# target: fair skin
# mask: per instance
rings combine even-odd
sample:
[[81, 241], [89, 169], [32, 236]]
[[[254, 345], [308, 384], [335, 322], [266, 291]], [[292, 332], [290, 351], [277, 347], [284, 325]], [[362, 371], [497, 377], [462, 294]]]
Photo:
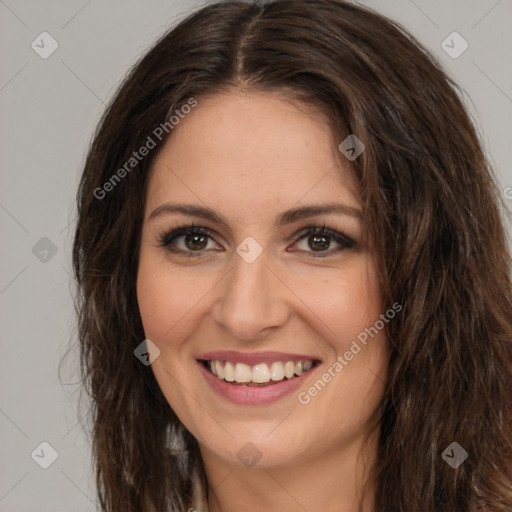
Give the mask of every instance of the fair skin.
[[[377, 443], [376, 432], [363, 451], [367, 423], [383, 395], [389, 347], [382, 330], [307, 403], [297, 400], [344, 354], [355, 339], [383, 313], [372, 253], [363, 240], [364, 221], [348, 213], [362, 208], [348, 170], [349, 162], [340, 157], [325, 121], [319, 115], [313, 116], [278, 94], [237, 92], [198, 99], [198, 106], [177, 125], [153, 164], [148, 190], [142, 233], [137, 284], [137, 296], [145, 334], [161, 351], [151, 366], [163, 394], [184, 425], [198, 441], [209, 486], [208, 508], [210, 512], [249, 511], [355, 512], [365, 473], [358, 457], [363, 457], [366, 469], [374, 463]], [[299, 389], [269, 403], [239, 404], [218, 393], [203, 375], [196, 357], [220, 349], [252, 354], [263, 351], [313, 355], [320, 363], [303, 375]], [[159, 236], [191, 223], [211, 231], [198, 251], [193, 236], [180, 235], [170, 246], [193, 254], [191, 258], [161, 246]], [[286, 210], [328, 203], [344, 204], [345, 213], [323, 213], [276, 226], [275, 219]], [[157, 207], [169, 202], [198, 205], [213, 210], [226, 224], [173, 211], [149, 217]], [[328, 235], [302, 237], [306, 227], [324, 225], [356, 242], [347, 248]], [[249, 236], [263, 249], [260, 255], [249, 264], [235, 249]], [[251, 468], [237, 455], [250, 442], [262, 456]], [[372, 491], [364, 494], [364, 512], [375, 512]]]

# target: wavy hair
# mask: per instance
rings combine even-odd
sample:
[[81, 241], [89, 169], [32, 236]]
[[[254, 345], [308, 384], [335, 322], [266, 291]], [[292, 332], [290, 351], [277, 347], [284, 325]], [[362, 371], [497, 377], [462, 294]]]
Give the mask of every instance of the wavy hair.
[[[388, 512], [468, 512], [478, 510], [510, 512], [512, 508], [512, 316], [511, 264], [504, 224], [505, 206], [481, 141], [461, 98], [461, 91], [438, 62], [404, 27], [369, 9], [343, 0], [277, 0], [262, 4], [233, 1], [211, 4], [194, 12], [162, 36], [133, 67], [110, 102], [93, 136], [77, 193], [78, 218], [73, 247], [73, 264], [77, 287], [75, 300], [83, 389], [92, 406], [92, 448], [100, 506], [103, 512], [183, 511], [194, 505], [194, 486], [206, 483], [197, 443], [168, 405], [149, 366], [141, 365], [132, 352], [145, 339], [136, 298], [136, 279], [142, 221], [150, 167], [159, 149], [172, 134], [171, 128], [153, 150], [110, 187], [104, 186], [167, 117], [194, 97], [199, 102], [208, 95], [238, 91], [274, 91], [324, 115], [337, 143], [354, 133], [367, 148], [349, 167], [359, 185], [369, 236], [375, 251], [384, 303], [400, 302], [404, 311], [388, 326], [391, 354], [385, 393], [373, 419], [380, 429], [375, 477], [377, 510]], [[442, 452], [455, 440], [468, 452], [468, 459], [455, 470], [442, 459]]]

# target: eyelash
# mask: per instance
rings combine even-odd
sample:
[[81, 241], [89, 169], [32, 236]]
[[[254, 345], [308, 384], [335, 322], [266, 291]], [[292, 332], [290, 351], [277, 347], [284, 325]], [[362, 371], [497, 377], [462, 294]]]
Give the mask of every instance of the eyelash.
[[[164, 231], [158, 235], [159, 246], [165, 248], [172, 253], [182, 255], [186, 257], [201, 257], [206, 250], [188, 251], [171, 248], [171, 243], [177, 238], [181, 236], [192, 235], [203, 235], [208, 237], [217, 243], [213, 232], [207, 228], [192, 224], [179, 226], [171, 231]], [[330, 238], [341, 245], [336, 250], [321, 251], [317, 252], [300, 250], [297, 252], [310, 252], [314, 254], [313, 258], [320, 258], [336, 254], [346, 249], [350, 249], [355, 247], [356, 243], [345, 235], [335, 230], [327, 228], [325, 224], [321, 226], [310, 226], [305, 229], [294, 242], [294, 244], [312, 235], [322, 235]]]

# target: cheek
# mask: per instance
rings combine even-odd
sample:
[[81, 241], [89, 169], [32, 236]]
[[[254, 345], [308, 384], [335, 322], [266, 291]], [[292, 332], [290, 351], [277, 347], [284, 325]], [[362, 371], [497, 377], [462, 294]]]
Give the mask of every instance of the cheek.
[[[190, 392], [195, 393], [192, 384], [188, 382], [187, 368], [181, 363], [188, 355], [185, 341], [197, 326], [201, 299], [212, 285], [198, 279], [190, 280], [185, 272], [181, 272], [160, 257], [143, 250], [140, 259], [137, 280], [137, 299], [145, 336], [156, 344], [160, 350], [160, 356], [152, 363], [151, 368], [163, 394], [169, 404], [188, 428], [195, 432], [201, 430], [195, 425], [196, 417], [203, 418], [203, 412], [194, 408], [190, 401]], [[183, 391], [185, 382], [188, 391]]]
[[375, 322], [383, 312], [376, 274], [368, 259], [354, 258], [347, 261], [337, 269], [314, 269], [307, 273], [296, 273], [290, 281], [291, 287], [296, 295], [304, 304], [309, 324], [317, 326], [317, 330], [322, 333], [324, 338], [335, 348], [338, 353], [347, 350], [350, 345], [351, 340]]
[[182, 331], [184, 326], [188, 324], [200, 308], [201, 300], [212, 286], [211, 277], [204, 275], [204, 279], [198, 276], [189, 276], [186, 272], [178, 270], [167, 262], [162, 261], [158, 258], [145, 257], [143, 253], [140, 260], [137, 281], [137, 296], [140, 313], [145, 333], [148, 338], [163, 341], [170, 336], [175, 337], [178, 332]]
[[[385, 326], [390, 320], [384, 323], [380, 318], [384, 313], [375, 268], [367, 261], [354, 261], [344, 267], [343, 271], [332, 272], [328, 279], [303, 276], [295, 281], [294, 290], [307, 306], [308, 324], [315, 326], [315, 330], [328, 342], [332, 350], [324, 369], [324, 378], [319, 377], [322, 381], [311, 392], [306, 398], [320, 396], [314, 401], [320, 409], [331, 410], [331, 415], [339, 421], [352, 421], [344, 414], [349, 410], [358, 418], [367, 416], [378, 401], [384, 389], [389, 352]], [[333, 403], [344, 404], [344, 412], [333, 413], [331, 409]], [[324, 386], [330, 390], [323, 393]]]

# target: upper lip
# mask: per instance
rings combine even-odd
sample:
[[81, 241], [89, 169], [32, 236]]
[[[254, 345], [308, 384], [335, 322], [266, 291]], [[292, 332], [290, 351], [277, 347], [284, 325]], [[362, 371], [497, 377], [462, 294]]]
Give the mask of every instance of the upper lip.
[[246, 352], [228, 351], [211, 351], [197, 356], [197, 360], [221, 360], [236, 363], [243, 363], [252, 366], [263, 363], [271, 363], [276, 361], [280, 361], [284, 362], [289, 361], [297, 362], [310, 360], [315, 361], [321, 360], [315, 356], [304, 354], [296, 354], [270, 351], [264, 352], [254, 352], [250, 353]]

